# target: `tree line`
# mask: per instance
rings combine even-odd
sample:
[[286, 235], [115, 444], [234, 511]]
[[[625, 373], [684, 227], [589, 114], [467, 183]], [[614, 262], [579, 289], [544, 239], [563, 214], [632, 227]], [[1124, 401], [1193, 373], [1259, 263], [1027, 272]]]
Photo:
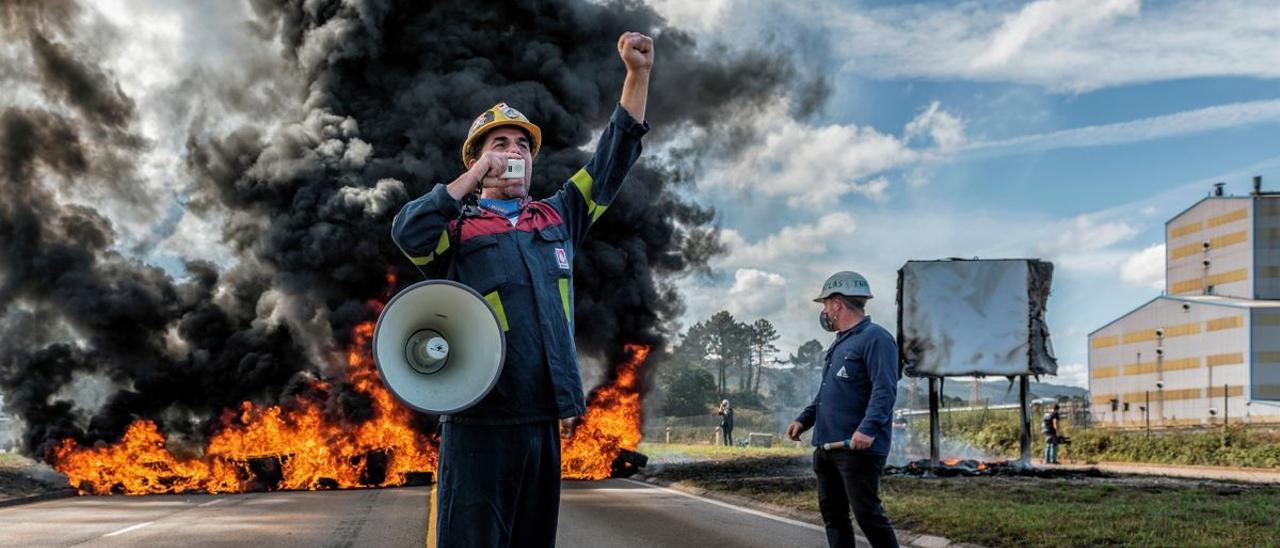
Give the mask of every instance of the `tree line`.
[[810, 399], [823, 364], [824, 346], [817, 340], [809, 340], [783, 358], [776, 343], [780, 337], [770, 320], [762, 318], [749, 322], [740, 321], [727, 311], [719, 311], [710, 317], [691, 326], [681, 335], [670, 360], [658, 378], [665, 397], [662, 413], [671, 416], [685, 416], [706, 413], [722, 399], [731, 399], [735, 406], [770, 408], [802, 406]]

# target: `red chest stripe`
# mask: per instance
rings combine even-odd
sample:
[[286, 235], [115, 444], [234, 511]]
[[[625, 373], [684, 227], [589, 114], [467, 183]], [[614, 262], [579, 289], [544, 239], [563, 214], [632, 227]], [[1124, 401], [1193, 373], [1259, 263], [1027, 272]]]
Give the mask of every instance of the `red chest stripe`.
[[[528, 232], [563, 224], [562, 218], [554, 207], [540, 201], [533, 201], [526, 205], [519, 218], [517, 225], [513, 226], [507, 219], [488, 211], [482, 210], [480, 216], [468, 218], [463, 225], [461, 240], [466, 241], [477, 236], [506, 233], [515, 230]], [[456, 220], [449, 224], [451, 233], [456, 229]]]

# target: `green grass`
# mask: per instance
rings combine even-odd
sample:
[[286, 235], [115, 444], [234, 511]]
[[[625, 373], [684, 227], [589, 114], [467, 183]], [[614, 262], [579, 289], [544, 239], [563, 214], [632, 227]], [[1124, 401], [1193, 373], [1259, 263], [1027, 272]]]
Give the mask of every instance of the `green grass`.
[[[1073, 442], [1061, 450], [1061, 457], [1077, 462], [1119, 462], [1271, 468], [1280, 467], [1280, 431], [1272, 426], [1233, 426], [1224, 432], [1221, 428], [1155, 431], [1148, 437], [1145, 431], [1122, 431], [1105, 428], [1081, 429], [1067, 423], [1063, 430]], [[1019, 451], [1018, 413], [1006, 410], [981, 411], [948, 413], [941, 418], [941, 429], [944, 437], [960, 438], [995, 455], [1011, 458], [1017, 456]], [[1040, 434], [1039, 420], [1033, 417], [1033, 455], [1043, 455], [1044, 436]], [[927, 421], [921, 420], [912, 424], [917, 436], [927, 441]]]
[[1150, 481], [1137, 486], [1114, 480], [1060, 480], [977, 478], [933, 479], [894, 477], [886, 478], [881, 491], [886, 510], [899, 526], [909, 530], [941, 534], [953, 540], [995, 546], [1063, 546], [1130, 545], [1153, 546], [1280, 546], [1280, 488], [1172, 485], [1161, 487]]
[[[958, 542], [967, 542], [996, 547], [1133, 545], [1138, 546], [1280, 546], [1280, 487], [1144, 478], [1047, 479], [1004, 477], [931, 479], [895, 476], [883, 478], [881, 493], [886, 511], [899, 529], [943, 536]], [[656, 476], [660, 479], [735, 494], [763, 502], [817, 513], [816, 481], [804, 469], [807, 459], [797, 456], [778, 455], [770, 456], [753, 455], [724, 460], [667, 464]]]
[[721, 460], [748, 457], [781, 456], [801, 456], [810, 454], [813, 450], [810, 446], [794, 447], [793, 442], [787, 442], [785, 446], [775, 446], [770, 448], [756, 447], [730, 447], [721, 445], [677, 444], [668, 444], [643, 442], [637, 449], [652, 459], [659, 460], [684, 459], [701, 460]]

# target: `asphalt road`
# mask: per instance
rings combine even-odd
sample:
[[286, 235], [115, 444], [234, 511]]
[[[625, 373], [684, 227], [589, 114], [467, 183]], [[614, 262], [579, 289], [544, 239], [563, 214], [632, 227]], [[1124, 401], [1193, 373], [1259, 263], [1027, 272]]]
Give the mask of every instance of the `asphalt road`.
[[[0, 509], [0, 547], [78, 546], [112, 546], [135, 547], [179, 546], [183, 548], [226, 547], [306, 547], [424, 546], [429, 488], [402, 488], [398, 489], [313, 492], [256, 493], [232, 495], [175, 495], [136, 497], [74, 497]], [[562, 494], [558, 545], [564, 547], [642, 547], [716, 545], [737, 547], [822, 546], [826, 543], [820, 528], [628, 480], [610, 480], [601, 482], [565, 482]]]
[[590, 547], [613, 548], [642, 547], [688, 547], [693, 546], [747, 548], [752, 547], [826, 547], [826, 537], [821, 527], [795, 521], [630, 480], [608, 480], [601, 482], [567, 482], [563, 484], [557, 544], [562, 547]]
[[197, 547], [390, 546], [422, 546], [425, 532], [425, 511], [428, 487], [398, 489], [309, 492], [259, 493], [235, 495], [170, 495], [135, 497], [76, 497], [0, 509], [0, 546], [28, 547], [47, 546]]

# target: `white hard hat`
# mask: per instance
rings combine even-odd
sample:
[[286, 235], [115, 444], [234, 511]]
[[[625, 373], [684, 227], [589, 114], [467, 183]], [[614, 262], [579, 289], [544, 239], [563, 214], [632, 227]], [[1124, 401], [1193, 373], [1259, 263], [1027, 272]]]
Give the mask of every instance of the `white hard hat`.
[[820, 302], [833, 295], [838, 294], [850, 297], [864, 297], [869, 299], [873, 297], [866, 278], [857, 272], [849, 271], [842, 271], [834, 274], [825, 281], [820, 294], [814, 301]]

